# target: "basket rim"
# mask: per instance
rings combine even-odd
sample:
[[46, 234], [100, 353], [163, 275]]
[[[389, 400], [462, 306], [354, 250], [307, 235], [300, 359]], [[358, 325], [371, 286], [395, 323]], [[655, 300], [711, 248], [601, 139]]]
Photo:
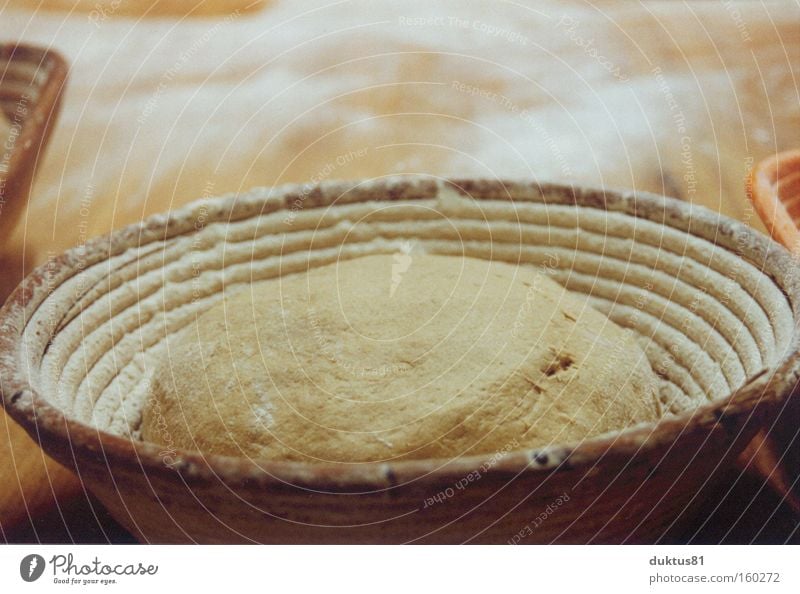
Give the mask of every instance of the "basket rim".
[[[59, 283], [80, 272], [88, 257], [99, 263], [133, 245], [132, 241], [167, 239], [181, 234], [180, 228], [203, 208], [211, 223], [228, 214], [228, 221], [275, 196], [284, 200], [311, 191], [328, 200], [357, 187], [399, 200], [397, 189], [419, 189], [434, 179], [434, 190], [447, 186], [472, 197], [491, 200], [493, 196], [472, 196], [472, 192], [503, 192], [513, 200], [512, 193], [533, 190], [543, 197], [552, 191], [556, 198], [549, 202], [614, 210], [676, 228], [698, 237], [696, 223], [732, 244], [736, 238], [745, 240], [745, 250], [769, 262], [771, 271], [763, 270], [787, 295], [795, 322], [790, 344], [775, 367], [761, 371], [728, 396], [666, 418], [586, 440], [576, 445], [559, 444], [513, 451], [502, 457], [485, 472], [513, 476], [525, 473], [545, 474], [615, 461], [625, 465], [632, 457], [658, 450], [700, 426], [726, 425], [734, 417], [752, 416], [764, 405], [777, 405], [788, 396], [800, 375], [800, 283], [793, 273], [796, 265], [791, 254], [783, 247], [748, 226], [709, 209], [652, 193], [598, 188], [532, 180], [491, 180], [474, 178], [432, 178], [428, 176], [395, 175], [349, 182], [332, 180], [314, 184], [289, 184], [197, 200], [167, 214], [156, 214], [71, 249], [31, 271], [0, 309], [0, 404], [49, 454], [70, 460], [80, 475], [82, 458], [101, 460], [113, 471], [126, 469], [154, 476], [178, 477], [188, 484], [223, 483], [228, 486], [261, 489], [280, 485], [338, 492], [376, 492], [425, 477], [446, 480], [462, 477], [481, 467], [493, 453], [469, 455], [451, 460], [429, 459], [358, 463], [272, 461], [216, 455], [176, 449], [168, 462], [163, 446], [116, 435], [71, 418], [34, 391], [24, 376], [20, 340], [31, 310], [38, 308], [50, 290], [47, 275], [62, 274]], [[207, 213], [209, 206], [216, 208], [215, 218]]]

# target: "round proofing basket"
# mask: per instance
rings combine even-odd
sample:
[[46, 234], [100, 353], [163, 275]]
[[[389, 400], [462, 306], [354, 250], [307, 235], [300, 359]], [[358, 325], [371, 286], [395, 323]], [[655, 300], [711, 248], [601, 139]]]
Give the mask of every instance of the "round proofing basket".
[[[4, 406], [50, 455], [73, 470], [119, 521], [144, 542], [656, 542], [682, 529], [708, 490], [762, 425], [769, 423], [784, 404], [798, 378], [798, 285], [790, 255], [781, 247], [743, 225], [697, 207], [666, 198], [539, 183], [394, 177], [377, 180], [265, 189], [197, 202], [170, 214], [155, 216], [53, 259], [27, 277], [0, 312], [0, 376]], [[571, 290], [589, 295], [591, 304], [636, 334], [661, 381], [661, 396], [668, 414], [660, 421], [571, 445], [455, 459], [356, 464], [310, 464], [202, 455], [136, 439], [148, 388], [147, 372], [163, 357], [164, 341], [228, 293], [255, 281], [365, 254], [394, 253], [408, 240], [428, 252], [502, 260], [545, 271]], [[626, 373], [625, 361], [614, 362], [619, 373]]]

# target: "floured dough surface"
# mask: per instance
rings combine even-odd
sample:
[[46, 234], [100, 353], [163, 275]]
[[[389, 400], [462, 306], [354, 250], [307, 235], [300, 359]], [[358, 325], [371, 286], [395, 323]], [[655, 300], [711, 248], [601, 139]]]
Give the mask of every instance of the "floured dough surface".
[[182, 332], [170, 337], [164, 358], [152, 377], [152, 392], [143, 411], [141, 438], [211, 454], [242, 455], [281, 460], [358, 462], [410, 458], [440, 458], [573, 442], [660, 417], [657, 379], [632, 333], [624, 330], [535, 269], [477, 259], [413, 253], [409, 248], [395, 254], [366, 256], [251, 285], [206, 312]]

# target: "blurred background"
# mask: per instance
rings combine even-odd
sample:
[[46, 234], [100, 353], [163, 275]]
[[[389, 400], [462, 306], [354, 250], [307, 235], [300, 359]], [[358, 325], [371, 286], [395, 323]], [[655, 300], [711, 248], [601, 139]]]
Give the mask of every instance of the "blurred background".
[[[194, 3], [142, 0], [8, 0], [0, 6], [0, 43], [24, 42], [59, 52], [69, 64], [69, 76], [47, 150], [36, 157], [37, 178], [14, 226], [0, 244], [0, 297], [4, 298], [32, 267], [90, 238], [202, 197], [285, 183], [372, 177], [401, 173], [511, 178], [528, 177], [659, 193], [702, 205], [765, 230], [744, 195], [745, 180], [756, 162], [779, 151], [796, 147], [800, 138], [800, 6], [795, 2], [620, 1], [568, 2], [263, 1], [209, 0]], [[4, 414], [0, 421], [0, 539], [13, 542], [128, 542], [131, 538], [112, 522], [71, 475], [49, 460]], [[746, 460], [705, 509], [704, 520], [683, 542], [798, 542], [798, 515], [755, 458]]]

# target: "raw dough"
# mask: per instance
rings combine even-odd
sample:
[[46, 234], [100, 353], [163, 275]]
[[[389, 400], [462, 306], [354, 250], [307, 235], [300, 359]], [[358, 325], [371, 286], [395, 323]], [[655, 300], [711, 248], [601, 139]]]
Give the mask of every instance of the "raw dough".
[[470, 258], [417, 254], [410, 247], [391, 255], [366, 256], [255, 284], [226, 299], [168, 340], [165, 358], [152, 377], [152, 392], [143, 414], [142, 438], [211, 454], [242, 455], [281, 460], [359, 462], [406, 458], [447, 458], [470, 453], [486, 453], [578, 441], [640, 422], [655, 421], [660, 415], [656, 377], [632, 333], [622, 329], [536, 269]]

